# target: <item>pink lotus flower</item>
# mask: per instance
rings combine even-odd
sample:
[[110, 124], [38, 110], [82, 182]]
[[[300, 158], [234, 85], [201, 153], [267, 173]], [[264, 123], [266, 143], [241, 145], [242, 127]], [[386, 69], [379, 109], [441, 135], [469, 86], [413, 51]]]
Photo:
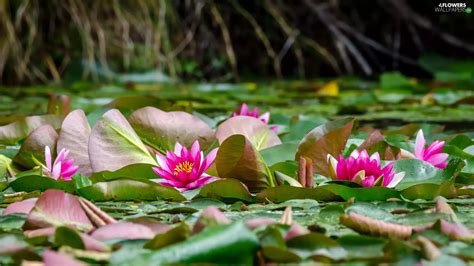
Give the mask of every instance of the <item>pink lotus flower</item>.
[[158, 175], [164, 179], [155, 180], [162, 185], [176, 188], [181, 191], [189, 190], [201, 187], [208, 183], [216, 180], [218, 178], [206, 174], [205, 172], [212, 164], [215, 160], [217, 152], [217, 148], [213, 150], [205, 157], [202, 152], [198, 141], [195, 141], [190, 150], [178, 143], [175, 146], [174, 152], [168, 150], [165, 156], [159, 153], [156, 156], [159, 167], [153, 167], [153, 171]]
[[417, 134], [416, 141], [415, 140], [414, 158], [427, 162], [438, 168], [446, 168], [448, 155], [447, 153], [441, 153], [445, 143], [444, 141], [439, 141], [437, 140], [432, 143], [425, 149], [426, 142], [422, 130], [420, 129]]
[[[241, 106], [239, 111], [235, 112], [234, 111], [232, 115], [233, 117], [238, 116], [247, 116], [254, 117], [260, 120], [266, 124], [268, 125], [270, 118], [270, 114], [269, 112], [265, 112], [265, 113], [259, 116], [259, 111], [258, 107], [255, 107], [251, 112], [249, 109], [247, 104], [244, 102]], [[278, 131], [278, 126], [272, 125], [274, 126], [270, 126], [271, 130], [277, 133]]]
[[51, 177], [57, 180], [60, 179], [67, 180], [71, 180], [71, 178], [78, 170], [78, 166], [74, 164], [73, 158], [68, 160], [69, 150], [63, 148], [59, 153], [53, 164], [52, 159], [52, 155], [49, 146], [45, 146], [45, 160], [46, 166], [43, 165], [43, 174]]
[[360, 184], [365, 187], [382, 186], [392, 188], [396, 186], [403, 178], [405, 174], [404, 172], [396, 173], [393, 169], [393, 163], [389, 163], [385, 167], [381, 168], [380, 156], [378, 152], [375, 153], [369, 156], [366, 150], [360, 151], [354, 150], [346, 160], [341, 154], [337, 160], [335, 158], [328, 154], [329, 173], [333, 179], [351, 181]]

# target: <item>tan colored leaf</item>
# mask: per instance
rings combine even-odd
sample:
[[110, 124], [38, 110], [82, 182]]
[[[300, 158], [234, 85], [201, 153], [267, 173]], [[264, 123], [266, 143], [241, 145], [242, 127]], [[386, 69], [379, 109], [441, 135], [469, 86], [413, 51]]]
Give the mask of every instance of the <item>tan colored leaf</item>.
[[378, 220], [356, 213], [352, 212], [352, 213], [340, 216], [340, 222], [344, 225], [358, 232], [376, 236], [396, 237], [401, 238], [407, 238], [411, 236], [413, 228], [410, 226], [402, 225]]

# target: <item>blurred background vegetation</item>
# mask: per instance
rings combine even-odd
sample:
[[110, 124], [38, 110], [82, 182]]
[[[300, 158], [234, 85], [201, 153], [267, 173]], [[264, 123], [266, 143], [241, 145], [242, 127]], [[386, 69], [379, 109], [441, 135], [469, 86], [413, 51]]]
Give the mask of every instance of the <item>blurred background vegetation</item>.
[[[474, 53], [474, 13], [435, 13], [437, 1], [406, 1], [402, 0], [318, 1], [307, 0], [295, 1], [265, 0], [258, 1], [154, 0], [121, 1], [117, 0], [0, 0], [0, 82], [4, 85], [22, 85], [54, 82], [63, 84], [81, 79], [114, 79], [120, 73], [149, 73], [154, 81], [174, 80], [223, 82], [247, 80], [265, 80], [277, 78], [302, 79], [353, 74], [374, 77], [383, 72], [397, 70], [409, 76], [428, 78], [446, 64], [452, 68], [453, 58], [471, 58]], [[470, 76], [474, 71], [474, 63], [461, 65]]]

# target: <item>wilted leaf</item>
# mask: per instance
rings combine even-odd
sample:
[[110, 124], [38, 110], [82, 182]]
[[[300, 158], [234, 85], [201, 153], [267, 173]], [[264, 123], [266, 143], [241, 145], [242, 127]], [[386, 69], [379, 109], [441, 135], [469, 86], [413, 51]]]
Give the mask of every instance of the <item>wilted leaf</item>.
[[434, 228], [439, 230], [442, 233], [448, 236], [450, 239], [455, 240], [459, 240], [471, 243], [474, 243], [474, 232], [460, 223], [450, 223], [446, 221], [441, 219], [434, 226]]
[[344, 225], [358, 232], [378, 236], [385, 236], [392, 237], [407, 238], [411, 236], [413, 228], [409, 226], [386, 222], [378, 220], [353, 212], [345, 215], [340, 216], [340, 222]]
[[168, 149], [172, 150], [177, 141], [186, 147], [190, 147], [195, 140], [199, 141], [202, 149], [206, 149], [215, 141], [214, 133], [210, 127], [199, 118], [185, 112], [178, 111], [174, 112], [165, 112], [159, 109], [152, 107], [144, 107], [132, 113], [129, 119], [130, 123], [140, 137], [146, 144], [151, 146], [158, 150], [164, 151]]
[[315, 173], [327, 176], [329, 176], [327, 160], [327, 155], [338, 156], [343, 150], [349, 136], [350, 136], [354, 121], [350, 118], [328, 122], [311, 130], [300, 142], [296, 153], [295, 160], [298, 160], [302, 155], [312, 159]]
[[233, 135], [228, 138], [221, 144], [216, 157], [216, 166], [219, 177], [226, 178], [231, 178], [239, 180], [245, 184], [249, 188], [250, 192], [257, 192], [268, 187], [275, 186], [275, 182], [261, 156], [248, 139], [242, 135]]
[[75, 110], [67, 115], [63, 121], [57, 142], [57, 150], [59, 151], [64, 148], [68, 149], [70, 151], [69, 156], [73, 159], [75, 164], [79, 167], [79, 173], [88, 176], [92, 173], [89, 157], [88, 146], [90, 134], [91, 131], [85, 114], [82, 110]]
[[221, 144], [228, 138], [234, 135], [242, 135], [246, 137], [253, 145], [257, 150], [260, 150], [281, 144], [281, 141], [275, 133], [264, 123], [258, 119], [253, 117], [243, 116], [236, 116], [226, 120], [221, 124], [219, 126], [216, 131], [216, 136]]
[[141, 163], [153, 165], [157, 165], [155, 161], [123, 115], [117, 109], [112, 109], [104, 114], [102, 118], [97, 121], [92, 130], [89, 142], [89, 156], [91, 163], [92, 170], [95, 172], [106, 171], [114, 171], [128, 165]]

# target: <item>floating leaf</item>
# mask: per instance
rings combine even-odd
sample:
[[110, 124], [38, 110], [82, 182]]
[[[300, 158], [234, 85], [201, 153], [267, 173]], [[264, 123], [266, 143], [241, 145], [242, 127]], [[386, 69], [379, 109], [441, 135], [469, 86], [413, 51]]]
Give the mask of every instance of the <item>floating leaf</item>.
[[147, 182], [134, 180], [120, 179], [106, 182], [100, 182], [88, 187], [79, 188], [79, 193], [84, 197], [91, 200], [97, 201], [120, 200], [155, 200], [159, 199], [168, 200], [181, 201], [186, 199], [174, 188], [162, 186], [151, 181]]
[[462, 224], [458, 223], [450, 223], [446, 221], [441, 219], [434, 226], [434, 228], [439, 230], [442, 233], [448, 236], [450, 239], [454, 240], [458, 240], [465, 241], [470, 243], [474, 243], [474, 232], [466, 227]]
[[255, 234], [248, 229], [241, 223], [237, 222], [229, 225], [222, 225], [213, 227], [187, 239], [187, 241], [174, 244], [156, 251], [143, 252], [128, 258], [111, 258], [111, 264], [119, 263], [132, 264], [171, 264], [184, 263], [188, 264], [193, 263], [234, 264], [252, 264], [254, 255], [258, 249], [259, 245], [258, 239]]
[[249, 188], [250, 192], [257, 192], [268, 187], [275, 186], [275, 182], [261, 156], [248, 139], [242, 135], [234, 135], [227, 138], [221, 145], [218, 151], [215, 162], [218, 174], [223, 178], [231, 178], [239, 180], [245, 184]]
[[160, 151], [172, 150], [177, 141], [186, 147], [190, 147], [195, 140], [199, 140], [201, 148], [206, 149], [215, 141], [214, 133], [210, 127], [199, 118], [185, 112], [178, 111], [174, 112], [165, 112], [159, 109], [152, 107], [144, 107], [132, 113], [129, 118], [130, 123], [142, 140], [148, 145]]
[[252, 202], [253, 198], [248, 189], [239, 181], [235, 179], [223, 179], [215, 181], [204, 186], [199, 192], [197, 197], [201, 197], [221, 200], [225, 202], [233, 202], [239, 200], [246, 202]]
[[58, 189], [70, 192], [75, 192], [75, 186], [73, 181], [56, 180], [52, 178], [44, 176], [36, 175], [25, 175], [15, 179], [15, 180], [10, 183], [10, 187], [14, 190], [19, 192], [22, 191], [31, 192], [36, 190], [43, 191], [50, 189]]
[[354, 120], [350, 118], [328, 122], [311, 130], [301, 141], [298, 146], [295, 158], [297, 161], [302, 155], [312, 159], [315, 173], [320, 174], [325, 176], [329, 176], [327, 160], [327, 155], [337, 156], [342, 153], [352, 129]]
[[58, 246], [69, 246], [76, 249], [80, 249], [96, 251], [103, 252], [110, 250], [105, 244], [94, 238], [86, 234], [78, 232], [71, 228], [63, 226], [56, 228], [54, 235], [54, 244]]
[[95, 172], [106, 171], [114, 171], [128, 165], [141, 163], [153, 165], [157, 165], [155, 161], [123, 115], [117, 109], [112, 109], [104, 114], [102, 118], [97, 121], [92, 130], [89, 142], [89, 156], [91, 163], [92, 170]]
[[405, 198], [412, 200], [420, 199], [431, 200], [439, 196], [446, 198], [452, 198], [456, 197], [457, 193], [455, 186], [449, 182], [443, 182], [445, 183], [438, 184], [426, 183], [414, 185], [405, 189], [401, 191], [401, 195]]
[[399, 190], [418, 184], [426, 183], [439, 184], [446, 181], [453, 176], [444, 174], [444, 170], [437, 168], [427, 162], [415, 159], [401, 159], [394, 162], [394, 167], [395, 172], [405, 172], [405, 175], [401, 182], [395, 187]]
[[50, 250], [46, 250], [43, 255], [43, 259], [44, 265], [59, 265], [78, 266], [86, 266], [87, 264], [81, 262], [68, 255]]
[[93, 172], [90, 164], [88, 146], [90, 134], [91, 130], [84, 112], [81, 110], [75, 110], [67, 115], [63, 121], [57, 142], [57, 150], [59, 151], [64, 148], [70, 151], [69, 156], [73, 159], [75, 164], [79, 167], [79, 173], [88, 176]]
[[259, 151], [262, 156], [267, 164], [270, 166], [274, 165], [274, 164], [286, 161], [290, 161], [294, 160], [295, 155], [297, 146], [297, 144], [292, 142], [287, 142], [282, 144], [281, 144], [264, 149], [260, 151]]
[[50, 114], [54, 114], [58, 115], [65, 116], [70, 112], [70, 103], [71, 101], [69, 96], [65, 95], [60, 95], [52, 94], [49, 99], [48, 102], [47, 113]]
[[229, 224], [231, 221], [217, 208], [213, 206], [207, 206], [202, 212], [195, 224], [193, 228], [193, 233], [197, 233], [209, 226], [213, 226], [221, 224]]
[[234, 135], [242, 135], [246, 137], [253, 145], [257, 150], [260, 150], [281, 144], [281, 141], [275, 133], [264, 123], [258, 119], [253, 117], [243, 116], [236, 116], [226, 120], [221, 124], [219, 126], [216, 131], [216, 136], [219, 141], [222, 145], [226, 139]]
[[144, 248], [151, 249], [159, 249], [170, 245], [176, 243], [184, 241], [188, 238], [191, 232], [190, 228], [189, 227], [186, 223], [182, 223], [177, 226], [167, 231], [157, 235], [151, 240], [144, 245]]
[[341, 198], [335, 194], [321, 187], [313, 188], [306, 188], [290, 186], [284, 185], [266, 189], [257, 194], [256, 196], [259, 201], [269, 201], [273, 202], [278, 203], [293, 199], [311, 199], [325, 201], [336, 200], [340, 200]]
[[104, 171], [93, 173], [91, 177], [90, 176], [91, 181], [96, 182], [111, 180], [121, 178], [133, 179], [138, 180], [144, 180], [155, 179], [159, 177], [154, 172], [151, 165], [147, 164], [132, 164], [123, 167], [115, 171]]
[[155, 235], [153, 231], [144, 225], [126, 222], [117, 222], [119, 223], [110, 224], [97, 229], [91, 234], [94, 238], [102, 241], [114, 239], [152, 239]]
[[350, 200], [348, 199], [354, 198], [360, 201], [367, 201], [386, 200], [392, 198], [400, 198], [400, 194], [395, 190], [389, 188], [383, 187], [349, 187], [344, 185], [334, 184], [330, 184], [326, 185], [320, 186], [320, 188], [331, 192], [334, 194], [339, 196], [345, 200]]

